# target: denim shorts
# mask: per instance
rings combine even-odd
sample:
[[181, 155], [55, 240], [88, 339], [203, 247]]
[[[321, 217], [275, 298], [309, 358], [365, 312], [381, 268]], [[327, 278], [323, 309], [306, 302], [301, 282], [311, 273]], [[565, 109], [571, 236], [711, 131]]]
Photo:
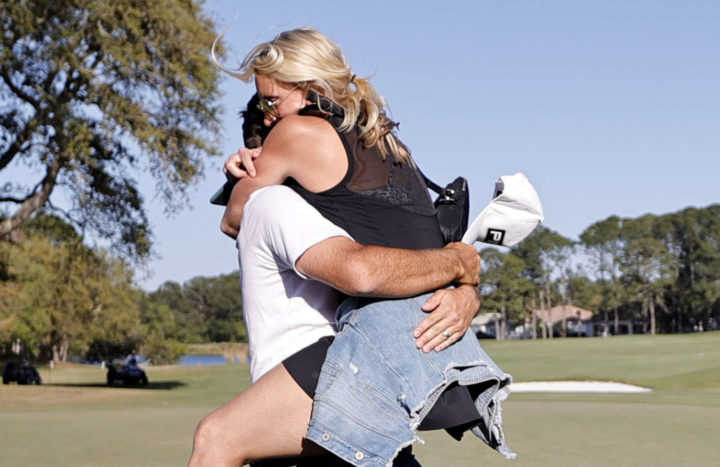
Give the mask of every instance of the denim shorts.
[[428, 315], [420, 309], [430, 293], [415, 298], [395, 300], [378, 300], [349, 297], [338, 307], [338, 334], [329, 349], [320, 374], [310, 425], [306, 437], [350, 463], [359, 466], [390, 466], [400, 449], [420, 440], [416, 433], [418, 426], [445, 389], [454, 383], [469, 387], [480, 418], [478, 424], [472, 428], [473, 433], [490, 446], [510, 458], [515, 457], [504, 441], [500, 403], [507, 395], [507, 387], [511, 382], [511, 376], [503, 372], [485, 352], [469, 330], [462, 338], [444, 351], [424, 353], [416, 347], [412, 330]]
[[[465, 431], [475, 425], [480, 418], [471, 395], [467, 387], [458, 385], [455, 383], [440, 395], [439, 399], [419, 425], [419, 431], [427, 430], [446, 429], [448, 433], [457, 440], [461, 439]], [[334, 339], [333, 335], [322, 338], [285, 359], [282, 364], [293, 379], [310, 398], [314, 398], [322, 366], [326, 357], [327, 351]]]

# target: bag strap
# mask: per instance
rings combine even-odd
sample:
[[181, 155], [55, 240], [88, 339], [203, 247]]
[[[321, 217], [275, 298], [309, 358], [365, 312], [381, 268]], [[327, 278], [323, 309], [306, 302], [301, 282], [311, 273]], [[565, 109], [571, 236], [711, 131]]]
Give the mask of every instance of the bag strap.
[[424, 180], [427, 187], [439, 195], [438, 199], [435, 202], [435, 204], [454, 204], [457, 202], [455, 196], [455, 190], [451, 189], [447, 187], [441, 187], [424, 175], [418, 167], [418, 170], [422, 176]]
[[428, 188], [440, 195], [443, 193], [444, 189], [435, 183], [431, 180], [418, 168], [417, 170], [422, 176]]

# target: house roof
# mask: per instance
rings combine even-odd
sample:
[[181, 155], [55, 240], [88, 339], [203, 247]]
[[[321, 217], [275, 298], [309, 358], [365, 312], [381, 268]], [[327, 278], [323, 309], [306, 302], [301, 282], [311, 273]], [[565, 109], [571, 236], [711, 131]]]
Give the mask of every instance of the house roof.
[[580, 321], [586, 321], [592, 319], [593, 312], [576, 306], [568, 305], [561, 305], [559, 306], [555, 306], [548, 310], [533, 310], [533, 312], [538, 319], [552, 323], [558, 322], [568, 318], [577, 319], [579, 315]]

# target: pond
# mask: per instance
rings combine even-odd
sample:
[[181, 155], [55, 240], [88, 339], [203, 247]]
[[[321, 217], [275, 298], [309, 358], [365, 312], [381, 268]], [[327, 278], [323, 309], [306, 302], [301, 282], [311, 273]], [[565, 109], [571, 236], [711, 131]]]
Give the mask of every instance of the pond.
[[201, 366], [224, 365], [228, 363], [223, 355], [213, 354], [215, 355], [182, 355], [177, 363], [181, 365], [192, 366]]

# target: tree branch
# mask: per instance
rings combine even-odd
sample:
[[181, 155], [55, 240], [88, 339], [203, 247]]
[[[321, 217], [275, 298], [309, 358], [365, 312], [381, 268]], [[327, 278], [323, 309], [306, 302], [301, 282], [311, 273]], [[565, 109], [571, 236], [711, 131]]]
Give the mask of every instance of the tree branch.
[[48, 200], [57, 182], [57, 177], [59, 173], [71, 157], [65, 153], [59, 155], [47, 169], [46, 175], [40, 184], [40, 190], [26, 199], [12, 216], [0, 222], [0, 237], [7, 237], [24, 222], [38, 209]]
[[40, 107], [39, 103], [35, 100], [28, 94], [14, 84], [10, 76], [7, 74], [5, 66], [0, 66], [0, 76], [13, 93], [20, 98], [32, 106], [38, 114], [40, 111]]
[[[0, 170], [3, 170], [15, 157], [22, 149], [24, 143], [37, 128], [41, 123], [46, 113], [38, 102], [31, 96], [15, 85], [6, 71], [6, 69], [3, 65], [0, 69], [0, 76], [14, 94], [22, 100], [32, 106], [35, 110], [35, 114], [31, 120], [27, 122], [24, 128], [18, 132], [14, 141], [0, 157]], [[47, 89], [58, 74], [57, 70], [53, 73], [49, 73], [43, 84], [39, 89], [39, 92], [44, 93], [44, 89]], [[54, 102], [52, 98], [46, 102]]]
[[17, 154], [21, 152], [24, 144], [39, 125], [40, 123], [40, 116], [43, 114], [36, 114], [17, 135], [14, 141], [0, 157], [0, 171], [7, 167], [10, 162], [14, 159]]

